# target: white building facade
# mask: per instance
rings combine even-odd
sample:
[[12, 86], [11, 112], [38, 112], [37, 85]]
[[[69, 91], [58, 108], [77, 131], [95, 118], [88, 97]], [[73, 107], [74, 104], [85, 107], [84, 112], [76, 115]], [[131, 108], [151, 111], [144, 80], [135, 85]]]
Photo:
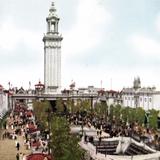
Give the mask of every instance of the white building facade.
[[2, 119], [4, 115], [5, 115], [8, 110], [8, 94], [3, 91], [3, 86], [0, 85], [0, 119]]
[[44, 46], [44, 80], [45, 90], [45, 94], [55, 94], [60, 93], [61, 87], [61, 42], [63, 38], [62, 37], [59, 33], [58, 30], [58, 26], [59, 20], [60, 20], [56, 14], [56, 10], [54, 4], [53, 2], [49, 10], [49, 14], [47, 18], [46, 17], [47, 25], [47, 32], [44, 36], [43, 38]]
[[140, 79], [139, 77], [134, 79], [134, 83], [132, 88], [123, 88], [122, 93], [122, 105], [126, 107], [133, 107], [131, 108], [141, 107], [146, 110], [153, 109], [159, 110], [160, 108], [160, 91], [156, 91], [155, 87], [149, 87], [145, 88], [144, 86], [142, 89]]

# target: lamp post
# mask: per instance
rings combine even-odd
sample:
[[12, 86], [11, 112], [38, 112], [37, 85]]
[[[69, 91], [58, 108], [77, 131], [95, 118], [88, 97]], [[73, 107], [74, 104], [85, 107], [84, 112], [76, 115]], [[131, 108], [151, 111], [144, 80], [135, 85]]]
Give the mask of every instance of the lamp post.
[[147, 111], [146, 110], [145, 115], [144, 123], [147, 128], [149, 128], [149, 119], [150, 113], [151, 112]]
[[89, 97], [91, 98], [91, 113], [93, 113], [93, 96]]
[[157, 116], [157, 130], [160, 131], [160, 110]]
[[50, 145], [50, 136], [51, 132], [50, 134], [51, 130], [51, 122], [50, 124], [51, 116], [51, 109], [49, 108], [48, 107], [47, 111], [46, 111], [48, 115], [47, 114], [48, 118], [47, 116], [48, 124], [48, 134], [47, 138], [48, 142], [48, 153], [50, 156], [51, 152], [50, 148], [51, 150]]

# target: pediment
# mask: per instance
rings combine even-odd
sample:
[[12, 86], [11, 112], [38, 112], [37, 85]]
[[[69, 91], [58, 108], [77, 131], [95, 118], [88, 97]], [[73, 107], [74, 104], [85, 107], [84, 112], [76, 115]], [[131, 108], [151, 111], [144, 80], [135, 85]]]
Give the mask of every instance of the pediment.
[[18, 91], [17, 94], [25, 94], [25, 91], [22, 86]]

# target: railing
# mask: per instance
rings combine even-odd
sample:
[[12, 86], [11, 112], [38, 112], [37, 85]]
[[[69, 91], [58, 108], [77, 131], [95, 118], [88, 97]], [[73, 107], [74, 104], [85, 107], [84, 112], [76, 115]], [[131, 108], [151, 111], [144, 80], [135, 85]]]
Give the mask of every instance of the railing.
[[24, 97], [28, 98], [26, 97], [41, 98], [94, 98], [99, 96], [96, 94], [51, 94], [53, 95], [49, 94], [40, 94], [42, 95], [34, 94], [16, 94], [12, 95], [13, 98], [16, 97], [14, 98], [19, 97]]

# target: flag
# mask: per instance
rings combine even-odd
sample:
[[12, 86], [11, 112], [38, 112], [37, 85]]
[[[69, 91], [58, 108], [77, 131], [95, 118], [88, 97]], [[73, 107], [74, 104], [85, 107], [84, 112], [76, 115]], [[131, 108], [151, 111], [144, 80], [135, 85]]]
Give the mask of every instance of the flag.
[[10, 90], [10, 87], [11, 83], [9, 82], [8, 81], [9, 88]]
[[29, 80], [29, 89], [31, 86], [31, 82]]

